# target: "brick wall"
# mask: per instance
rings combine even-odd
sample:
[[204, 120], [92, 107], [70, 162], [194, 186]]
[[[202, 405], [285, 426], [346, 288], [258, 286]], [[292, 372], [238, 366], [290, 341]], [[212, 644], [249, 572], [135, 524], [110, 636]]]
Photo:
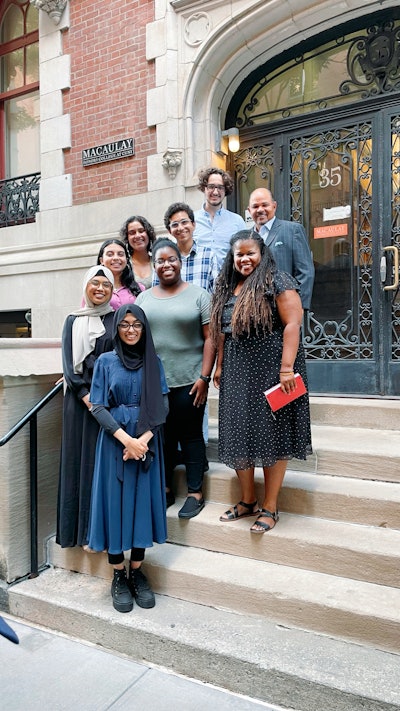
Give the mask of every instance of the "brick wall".
[[[74, 0], [70, 5], [70, 28], [64, 35], [64, 53], [71, 55], [71, 89], [64, 93], [64, 112], [71, 114], [72, 132], [72, 147], [65, 155], [65, 172], [73, 175], [73, 203], [79, 204], [145, 192], [147, 188], [147, 174], [146, 157], [156, 150], [155, 129], [146, 127], [146, 89], [154, 87], [154, 63], [146, 61], [145, 52], [146, 24], [154, 19], [153, 4], [152, 0], [110, 0], [94, 3], [87, 0]], [[134, 136], [135, 141], [135, 156], [88, 167], [82, 168], [82, 150], [121, 138]]]

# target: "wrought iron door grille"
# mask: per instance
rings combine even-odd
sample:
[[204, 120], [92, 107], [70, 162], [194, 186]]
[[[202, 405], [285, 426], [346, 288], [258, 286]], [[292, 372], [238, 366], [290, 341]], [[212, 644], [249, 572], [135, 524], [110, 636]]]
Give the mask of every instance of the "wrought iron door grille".
[[[333, 273], [326, 263], [316, 264], [316, 276], [312, 306], [308, 314], [304, 337], [304, 344], [308, 359], [330, 360], [364, 360], [373, 358], [372, 259], [372, 127], [370, 122], [363, 122], [355, 125], [293, 139], [290, 143], [291, 171], [290, 180], [291, 220], [302, 222], [311, 236], [311, 243], [314, 247], [314, 259], [319, 246], [313, 238], [314, 228], [322, 222], [320, 206], [328, 207], [349, 202], [350, 214], [347, 223], [351, 255], [351, 262], [348, 269], [335, 276], [335, 282], [331, 283], [332, 301], [329, 292], [329, 276]], [[326, 201], [321, 203], [321, 190], [318, 191], [318, 179], [325, 173], [335, 179], [325, 192]], [[342, 193], [336, 194], [334, 188], [338, 175], [344, 175]], [[345, 287], [348, 293], [348, 303], [340, 303], [340, 296]], [[335, 297], [341, 317], [334, 319], [333, 301]], [[347, 280], [342, 289], [340, 278]]]
[[[400, 249], [400, 115], [392, 116], [391, 127], [392, 158], [391, 173], [392, 179], [391, 202], [391, 214], [392, 220], [391, 229], [392, 245]], [[399, 294], [396, 293], [392, 305], [392, 330], [391, 357], [392, 361], [400, 361], [400, 311]]]

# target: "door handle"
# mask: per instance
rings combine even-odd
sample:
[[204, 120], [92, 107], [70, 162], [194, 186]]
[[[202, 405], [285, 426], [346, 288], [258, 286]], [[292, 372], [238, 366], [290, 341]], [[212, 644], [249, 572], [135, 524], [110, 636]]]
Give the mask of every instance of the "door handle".
[[[399, 252], [397, 247], [393, 246], [387, 246], [383, 248], [383, 252], [393, 251], [394, 262], [393, 266], [394, 272], [394, 280], [392, 284], [387, 286], [383, 286], [383, 290], [387, 291], [392, 290], [397, 290], [399, 283]], [[386, 276], [386, 267], [383, 271], [382, 265], [382, 261], [386, 258], [384, 256], [381, 261], [381, 277], [383, 276], [383, 272], [385, 272], [385, 278]]]

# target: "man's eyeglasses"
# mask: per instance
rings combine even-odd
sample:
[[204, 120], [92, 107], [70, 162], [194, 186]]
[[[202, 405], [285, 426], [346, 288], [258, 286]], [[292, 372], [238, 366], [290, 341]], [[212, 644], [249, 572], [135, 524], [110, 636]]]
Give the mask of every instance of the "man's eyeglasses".
[[89, 283], [92, 286], [96, 288], [102, 287], [104, 290], [108, 291], [113, 289], [113, 285], [109, 282], [101, 282], [97, 280], [90, 280]]
[[127, 322], [123, 321], [117, 326], [123, 331], [128, 331], [131, 329], [135, 331], [140, 331], [144, 328], [142, 323], [138, 321], [131, 324]]
[[155, 265], [160, 266], [164, 265], [166, 263], [173, 264], [180, 260], [178, 258], [177, 256], [171, 256], [171, 257], [164, 259], [155, 259]]
[[187, 218], [185, 218], [178, 221], [175, 221], [169, 224], [169, 228], [171, 229], [175, 229], [179, 227], [180, 226], [185, 226], [191, 223], [191, 220]]
[[217, 191], [220, 193], [225, 192], [225, 187], [221, 185], [208, 184], [206, 187], [206, 190], [212, 192]]

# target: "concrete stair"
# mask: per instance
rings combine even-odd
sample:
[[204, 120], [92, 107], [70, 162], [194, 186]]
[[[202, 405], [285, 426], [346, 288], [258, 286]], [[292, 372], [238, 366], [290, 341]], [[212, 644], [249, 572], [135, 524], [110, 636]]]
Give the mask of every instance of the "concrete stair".
[[[298, 711], [397, 711], [400, 705], [398, 655], [271, 622], [267, 608], [262, 616], [214, 609], [211, 596], [205, 606], [158, 594], [156, 607], [150, 611], [135, 607], [132, 614], [121, 615], [111, 607], [109, 586], [101, 579], [55, 568], [47, 571], [37, 578], [14, 587], [10, 592], [10, 605], [12, 614], [112, 650], [141, 662], [167, 668], [177, 673], [270, 703]], [[178, 698], [175, 708], [182, 709]], [[199, 708], [193, 698], [193, 708]]]
[[[306, 462], [292, 461], [290, 465], [292, 469], [311, 473], [400, 483], [400, 401], [394, 400], [310, 397], [312, 429], [313, 454]], [[209, 443], [208, 447], [210, 459], [218, 460], [217, 446], [218, 432], [218, 402], [217, 391], [213, 389], [209, 402]]]
[[[206, 508], [194, 519], [185, 522], [176, 517], [185, 495], [184, 467], [176, 468], [177, 503], [168, 510], [168, 543], [148, 550], [144, 567], [157, 595], [157, 607], [149, 612], [135, 607], [132, 615], [120, 615], [112, 608], [109, 589], [110, 571], [105, 554], [88, 554], [79, 549], [60, 549], [51, 538], [49, 542], [49, 561], [52, 567], [37, 578], [9, 588], [10, 613], [128, 654], [138, 660], [162, 665], [183, 674], [298, 711], [341, 710], [391, 711], [400, 707], [400, 414], [396, 401], [312, 398], [314, 456], [307, 463], [291, 461], [280, 497], [280, 520], [273, 532], [256, 537], [249, 533], [252, 517], [232, 523], [219, 523], [219, 515], [241, 497], [235, 473], [215, 461], [216, 441], [216, 396], [210, 398], [210, 470], [205, 478]], [[260, 501], [263, 483], [262, 471], [256, 471], [256, 485]]]

